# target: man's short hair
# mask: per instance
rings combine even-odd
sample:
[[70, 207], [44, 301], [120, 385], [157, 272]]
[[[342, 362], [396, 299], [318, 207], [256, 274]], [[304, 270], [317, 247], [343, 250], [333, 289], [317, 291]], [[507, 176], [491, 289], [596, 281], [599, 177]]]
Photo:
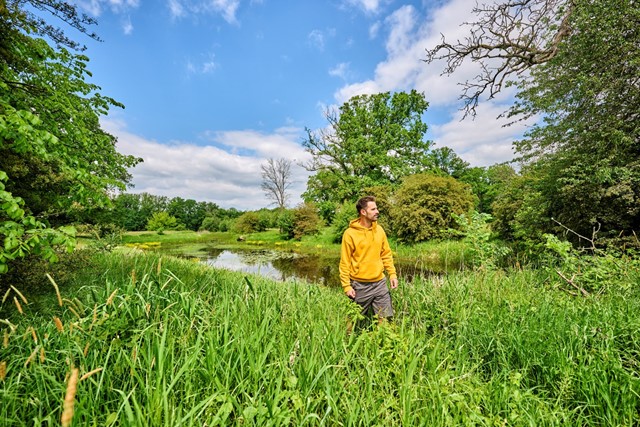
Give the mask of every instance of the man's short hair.
[[375, 202], [376, 200], [374, 196], [366, 196], [359, 199], [356, 204], [356, 208], [359, 216], [362, 209], [366, 209], [369, 202]]

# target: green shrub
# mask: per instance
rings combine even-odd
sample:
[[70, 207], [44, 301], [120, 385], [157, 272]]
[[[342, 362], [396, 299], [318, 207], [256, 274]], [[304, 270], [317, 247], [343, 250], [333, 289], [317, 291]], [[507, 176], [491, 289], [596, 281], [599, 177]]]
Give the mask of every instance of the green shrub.
[[298, 240], [307, 235], [314, 235], [318, 234], [323, 224], [321, 219], [318, 214], [315, 204], [305, 203], [293, 210], [294, 221], [293, 238]]
[[332, 227], [333, 243], [340, 243], [344, 232], [349, 226], [350, 222], [358, 217], [355, 206], [356, 202], [346, 202], [337, 208]]
[[170, 215], [164, 211], [153, 213], [147, 224], [146, 229], [150, 231], [161, 231], [169, 229], [174, 229], [178, 226], [178, 222], [175, 217]]
[[257, 212], [250, 211], [243, 214], [235, 221], [235, 231], [242, 233], [247, 233], [260, 232], [266, 230], [266, 224]]
[[467, 213], [473, 208], [474, 200], [470, 186], [450, 177], [442, 177], [430, 174], [418, 174], [407, 177], [394, 195], [391, 207], [391, 216], [390, 221], [392, 232], [399, 240], [413, 243], [446, 236], [450, 229], [459, 229], [453, 214], [459, 215]]
[[304, 203], [294, 209], [281, 212], [278, 222], [281, 235], [287, 239], [295, 239], [300, 240], [303, 236], [310, 235], [314, 235], [318, 234], [323, 223], [314, 204]]
[[493, 240], [491, 231], [489, 224], [492, 218], [489, 214], [473, 211], [470, 217], [464, 214], [460, 215], [453, 215], [459, 227], [459, 231], [464, 237], [465, 242], [468, 243], [468, 253], [471, 257], [471, 263], [474, 267], [489, 270], [497, 268], [502, 262], [505, 257], [511, 252], [510, 248], [500, 244]]
[[286, 239], [292, 239], [294, 236], [294, 230], [295, 226], [294, 213], [292, 209], [286, 209], [281, 211], [278, 219], [278, 226], [280, 234]]

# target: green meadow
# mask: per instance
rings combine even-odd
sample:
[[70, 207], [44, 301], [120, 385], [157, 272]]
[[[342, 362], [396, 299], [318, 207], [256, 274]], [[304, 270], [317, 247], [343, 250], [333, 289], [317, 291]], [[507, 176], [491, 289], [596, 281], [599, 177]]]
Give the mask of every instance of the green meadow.
[[[58, 285], [55, 276], [42, 285], [51, 290], [34, 301], [16, 285], [4, 295], [0, 315], [3, 344], [0, 350], [0, 424], [9, 426], [62, 425], [131, 426], [212, 426], [216, 425], [295, 426], [603, 426], [631, 426], [639, 423], [640, 306], [637, 286], [622, 286], [582, 298], [563, 291], [554, 278], [539, 270], [463, 271], [402, 284], [392, 293], [397, 314], [393, 322], [378, 327], [369, 319], [359, 319], [358, 311], [339, 290], [301, 282], [281, 282], [208, 268], [198, 263], [155, 254], [119, 250], [93, 254], [85, 266]], [[625, 283], [638, 283], [640, 272], [630, 269]], [[69, 399], [69, 377], [74, 377], [74, 399]], [[349, 334], [346, 325], [355, 321], [357, 327]]]

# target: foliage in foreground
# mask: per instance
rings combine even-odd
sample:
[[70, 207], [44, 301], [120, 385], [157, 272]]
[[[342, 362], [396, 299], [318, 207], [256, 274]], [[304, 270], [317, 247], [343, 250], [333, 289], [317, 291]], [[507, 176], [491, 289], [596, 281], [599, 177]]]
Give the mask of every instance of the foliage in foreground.
[[[354, 309], [339, 292], [300, 283], [280, 284], [207, 268], [190, 262], [110, 253], [98, 259], [100, 275], [84, 270], [76, 279], [85, 285], [70, 299], [63, 288], [60, 307], [53, 296], [50, 311], [34, 313], [13, 288], [0, 309], [11, 318], [1, 324], [4, 343], [0, 351], [0, 419], [3, 425], [57, 423], [73, 401], [73, 422], [80, 426], [93, 422], [106, 425], [344, 425], [632, 425], [640, 407], [638, 369], [640, 310], [636, 289], [587, 298], [573, 298], [545, 284], [547, 277], [528, 272], [454, 275], [402, 285], [394, 295], [397, 314], [394, 325], [345, 333], [346, 319], [356, 317]], [[75, 368], [77, 372], [76, 395], [62, 402]]]

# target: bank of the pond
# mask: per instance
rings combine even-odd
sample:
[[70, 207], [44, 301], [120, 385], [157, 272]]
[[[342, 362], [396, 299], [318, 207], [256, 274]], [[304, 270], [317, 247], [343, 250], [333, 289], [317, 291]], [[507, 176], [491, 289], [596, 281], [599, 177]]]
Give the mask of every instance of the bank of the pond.
[[[244, 235], [228, 232], [165, 231], [161, 234], [154, 232], [129, 232], [124, 235], [123, 242], [127, 246], [166, 252], [185, 257], [201, 258], [204, 252], [213, 250], [248, 251], [270, 250], [299, 253], [327, 259], [332, 261], [338, 258], [340, 253], [340, 244], [332, 242], [331, 228], [325, 228], [318, 236], [306, 236], [299, 240], [284, 240], [277, 230], [272, 230]], [[392, 249], [397, 263], [404, 265], [406, 271], [412, 271], [412, 277], [418, 269], [425, 272], [442, 273], [464, 269], [470, 262], [469, 249], [465, 243], [458, 240], [432, 241], [411, 245], [407, 245], [391, 240]]]
[[4, 341], [0, 354], [0, 425], [58, 425], [63, 413], [73, 416], [73, 425], [293, 425], [400, 426], [503, 425], [588, 426], [637, 424], [640, 407], [638, 371], [640, 307], [637, 290], [618, 291], [588, 298], [574, 298], [554, 288], [545, 275], [531, 270], [502, 273], [453, 273], [436, 280], [417, 280], [394, 291], [395, 321], [390, 325], [346, 332], [347, 319], [354, 319], [358, 310], [337, 290], [299, 283], [281, 283], [210, 268], [188, 261], [146, 253], [97, 254], [90, 267], [80, 270], [61, 290], [50, 313], [43, 317], [32, 312], [29, 297], [12, 291], [2, 303], [2, 311], [15, 310], [11, 320], [0, 323]]

